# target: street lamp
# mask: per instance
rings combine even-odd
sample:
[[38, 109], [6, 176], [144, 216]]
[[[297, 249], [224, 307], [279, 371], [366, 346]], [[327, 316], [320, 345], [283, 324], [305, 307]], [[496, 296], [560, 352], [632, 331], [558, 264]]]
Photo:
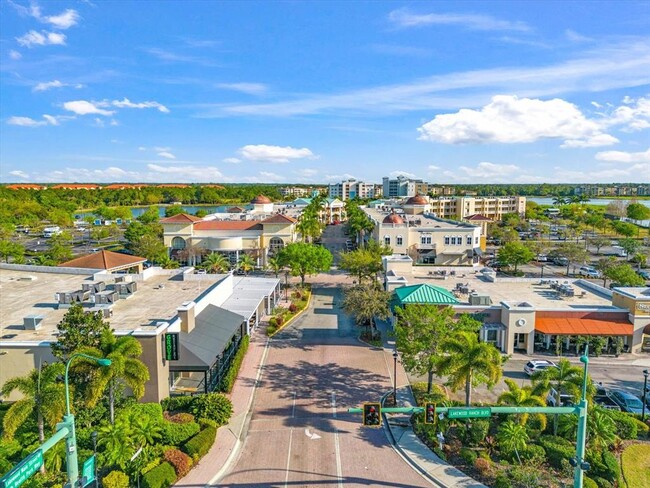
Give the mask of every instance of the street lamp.
[[641, 419], [644, 423], [645, 419], [646, 403], [647, 399], [648, 387], [647, 388], [648, 377], [650, 374], [649, 370], [645, 369], [647, 370], [643, 370], [644, 379], [643, 396], [642, 415], [642, 419]]
[[397, 369], [398, 353], [396, 348], [395, 346], [393, 353], [394, 365], [393, 386], [393, 402], [394, 406], [397, 406], [396, 385], [397, 381]]
[[576, 457], [572, 460], [574, 468], [574, 487], [583, 487], [584, 472], [589, 468], [589, 463], [585, 462], [585, 450], [587, 427], [587, 408], [588, 404], [586, 395], [587, 390], [588, 365], [589, 361], [588, 354], [590, 345], [586, 344], [584, 353], [580, 358], [580, 362], [584, 363], [584, 368], [581, 399], [579, 403], [576, 453]]
[[289, 272], [287, 269], [285, 272], [285, 300], [288, 301], [288, 276]]
[[99, 358], [81, 353], [75, 353], [67, 360], [65, 370], [65, 385], [66, 407], [66, 414], [61, 423], [57, 426], [58, 428], [67, 427], [69, 432], [66, 438], [66, 464], [68, 480], [67, 488], [76, 488], [79, 480], [77, 450], [74, 417], [70, 410], [69, 379], [68, 381], [69, 371], [69, 367], [73, 360], [79, 357], [83, 357], [92, 361], [103, 367], [111, 366], [111, 359]]
[[[93, 454], [96, 459], [97, 447], [98, 432], [94, 430], [91, 434], [91, 438], [93, 443]], [[94, 468], [95, 482], [95, 488], [99, 488], [98, 478], [97, 473], [98, 469], [96, 460], [95, 458]]]

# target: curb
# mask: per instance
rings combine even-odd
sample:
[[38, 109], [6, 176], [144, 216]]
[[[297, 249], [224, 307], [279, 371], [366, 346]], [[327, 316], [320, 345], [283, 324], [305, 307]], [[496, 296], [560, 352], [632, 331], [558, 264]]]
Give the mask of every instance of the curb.
[[293, 322], [299, 317], [308, 309], [311, 304], [313, 293], [310, 289], [309, 291], [308, 301], [304, 309], [300, 310], [279, 328], [277, 328], [275, 332], [268, 336], [269, 338], [273, 337]]

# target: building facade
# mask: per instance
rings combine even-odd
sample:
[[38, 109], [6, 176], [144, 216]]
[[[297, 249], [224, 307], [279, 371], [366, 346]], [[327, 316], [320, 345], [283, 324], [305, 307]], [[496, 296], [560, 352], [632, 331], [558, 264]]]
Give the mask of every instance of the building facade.
[[375, 184], [367, 183], [353, 179], [350, 179], [339, 183], [330, 184], [328, 190], [329, 198], [337, 198], [344, 201], [349, 199], [358, 198], [364, 199], [369, 198], [375, 198]]

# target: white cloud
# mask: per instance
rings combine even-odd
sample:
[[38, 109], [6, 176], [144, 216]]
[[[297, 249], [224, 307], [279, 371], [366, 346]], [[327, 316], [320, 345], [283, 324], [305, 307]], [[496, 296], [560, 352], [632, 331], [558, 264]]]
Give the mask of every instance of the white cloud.
[[432, 25], [457, 25], [471, 30], [492, 31], [529, 31], [530, 27], [525, 22], [501, 20], [488, 15], [472, 14], [444, 13], [415, 14], [406, 9], [398, 9], [391, 12], [388, 17], [389, 21], [399, 27], [405, 28]]
[[60, 123], [57, 117], [46, 114], [44, 114], [43, 117], [49, 124], [54, 125], [59, 125]]
[[112, 103], [113, 106], [120, 108], [135, 108], [139, 109], [148, 108], [155, 108], [164, 113], [168, 113], [170, 112], [168, 108], [158, 102], [152, 101], [148, 101], [137, 103], [132, 102], [125, 97], [123, 100], [114, 100]]
[[337, 182], [353, 179], [355, 180], [357, 179], [355, 176], [348, 173], [344, 173], [344, 174], [339, 175], [333, 174], [335, 175], [325, 175], [325, 179], [328, 181]]
[[624, 163], [650, 163], [650, 149], [643, 152], [606, 151], [598, 152], [595, 156], [597, 160], [615, 163], [615, 162]]
[[59, 88], [65, 86], [61, 81], [57, 80], [54, 80], [50, 82], [41, 82], [34, 86], [33, 91], [44, 91], [48, 90], [52, 88]]
[[39, 45], [43, 46], [46, 45], [65, 45], [66, 36], [61, 33], [50, 32], [44, 31], [41, 33], [31, 29], [29, 32], [22, 36], [16, 38], [17, 42], [22, 46], [29, 48]]
[[462, 165], [454, 170], [446, 170], [441, 172], [438, 176], [444, 176], [448, 182], [467, 183], [479, 181], [486, 183], [510, 183], [541, 182], [550, 179], [547, 177], [540, 177], [528, 174], [518, 166], [513, 164], [502, 164], [487, 162], [480, 162], [474, 167], [466, 166]]
[[302, 168], [297, 171], [297, 175], [298, 174], [303, 177], [312, 177], [318, 174], [320, 172], [316, 169], [312, 168]]
[[148, 164], [147, 168], [152, 171], [166, 177], [172, 177], [173, 181], [186, 182], [213, 181], [223, 179], [223, 175], [216, 167], [206, 166], [194, 166], [190, 165], [182, 166], [163, 166], [155, 164]]
[[22, 57], [21, 53], [15, 50], [10, 50], [9, 53], [9, 57], [14, 60], [18, 60], [22, 58]]
[[170, 152], [168, 151], [162, 151], [157, 153], [158, 155], [159, 156], [168, 159], [176, 159], [176, 156]]
[[229, 157], [222, 160], [223, 162], [231, 164], [237, 164], [241, 163], [241, 159], [233, 157]]
[[290, 146], [285, 147], [266, 145], [247, 145], [239, 149], [238, 152], [244, 159], [252, 161], [261, 161], [275, 163], [285, 163], [295, 159], [314, 158], [316, 157], [310, 149], [306, 148], [294, 148]]
[[77, 24], [80, 17], [76, 10], [71, 9], [67, 9], [62, 13], [58, 15], [50, 16], [46, 16], [42, 18], [43, 21], [48, 23], [57, 28], [62, 29], [67, 29]]
[[238, 83], [220, 83], [215, 86], [222, 89], [235, 91], [251, 95], [261, 95], [265, 94], [268, 90], [267, 85], [259, 83], [240, 82]]
[[614, 109], [613, 113], [604, 121], [605, 125], [622, 125], [624, 130], [632, 132], [650, 128], [650, 98], [642, 97], [635, 99], [628, 97], [624, 97], [622, 105]]
[[427, 169], [429, 170], [427, 171], [436, 171], [442, 169], [438, 166], [434, 165], [429, 165]]
[[565, 147], [591, 147], [599, 145], [608, 145], [618, 141], [614, 137], [602, 133], [599, 123], [585, 117], [575, 105], [560, 99], [544, 100], [524, 98], [506, 95], [500, 95], [492, 98], [491, 102], [480, 110], [462, 109], [455, 113], [438, 115], [418, 129], [420, 133], [419, 139], [450, 144], [477, 143], [530, 143], [541, 139], [558, 138], [566, 140]]
[[287, 179], [286, 178], [275, 173], [262, 171], [259, 174], [260, 178], [261, 177], [260, 181], [268, 181], [279, 182]]
[[139, 146], [138, 149], [138, 151], [146, 151], [147, 148], [143, 146]]
[[78, 100], [76, 101], [70, 101], [63, 104], [64, 109], [65, 109], [79, 115], [97, 114], [107, 116], [113, 115], [114, 111], [105, 110], [98, 107], [104, 104], [101, 102], [91, 102], [83, 100]]
[[74, 118], [70, 116], [52, 116], [44, 113], [43, 118], [45, 120], [39, 120], [33, 119], [29, 117], [17, 116], [13, 116], [8, 119], [7, 122], [9, 125], [13, 125], [27, 127], [37, 127], [47, 125], [52, 125], [56, 126], [60, 125], [60, 120], [68, 120]]
[[389, 176], [393, 178], [397, 178], [399, 176], [403, 176], [410, 179], [416, 179], [416, 175], [405, 171], [401, 171], [397, 170], [399, 171], [393, 171], [389, 173]]
[[24, 179], [29, 179], [29, 174], [26, 173], [26, 172], [19, 170], [9, 171], [9, 175], [18, 177]]
[[589, 37], [582, 35], [571, 29], [567, 29], [566, 31], [565, 29], [565, 36], [569, 41], [574, 42], [580, 43], [581, 42], [588, 42], [593, 41], [593, 39]]

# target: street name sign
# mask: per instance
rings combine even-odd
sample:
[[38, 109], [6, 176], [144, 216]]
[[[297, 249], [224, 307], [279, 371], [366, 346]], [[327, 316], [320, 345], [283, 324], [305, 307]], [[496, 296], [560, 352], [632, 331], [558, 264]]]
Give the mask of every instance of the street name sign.
[[83, 465], [82, 472], [82, 482], [84, 487], [92, 483], [95, 479], [95, 454], [86, 460]]
[[447, 415], [449, 419], [479, 418], [486, 418], [491, 416], [491, 407], [470, 407], [468, 408], [449, 408]]
[[165, 359], [169, 361], [175, 361], [179, 360], [179, 333], [167, 333], [164, 335], [165, 347]]
[[0, 480], [0, 488], [15, 488], [19, 487], [29, 479], [32, 475], [38, 471], [43, 464], [43, 451], [40, 449], [32, 453], [24, 459], [4, 476]]

